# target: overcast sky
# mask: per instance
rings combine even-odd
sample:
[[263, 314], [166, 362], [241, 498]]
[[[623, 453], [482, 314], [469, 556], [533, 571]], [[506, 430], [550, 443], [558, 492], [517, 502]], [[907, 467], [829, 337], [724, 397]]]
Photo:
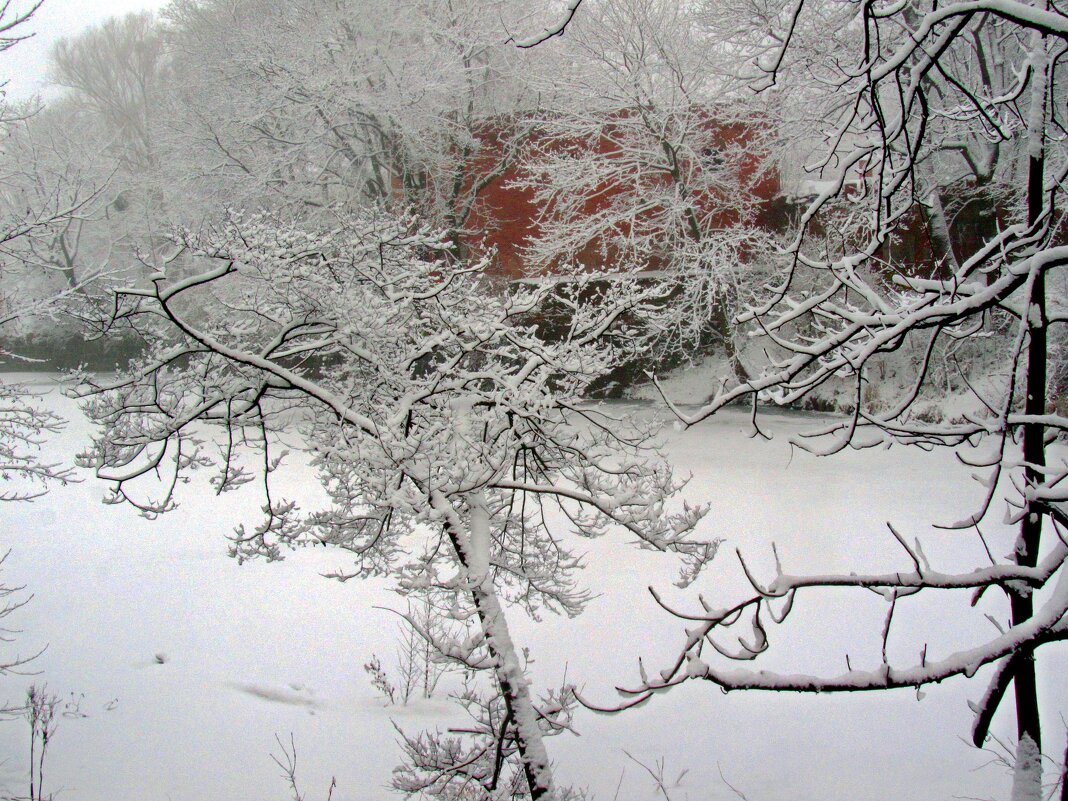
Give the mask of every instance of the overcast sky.
[[[7, 91], [10, 100], [23, 99], [43, 88], [47, 80], [47, 57], [52, 45], [57, 39], [71, 36], [88, 27], [110, 17], [144, 9], [160, 9], [168, 0], [45, 0], [43, 5], [22, 30], [34, 32], [34, 37], [20, 43], [0, 56], [0, 79], [8, 79]], [[13, 8], [24, 9], [30, 5], [29, 0], [16, 0]]]

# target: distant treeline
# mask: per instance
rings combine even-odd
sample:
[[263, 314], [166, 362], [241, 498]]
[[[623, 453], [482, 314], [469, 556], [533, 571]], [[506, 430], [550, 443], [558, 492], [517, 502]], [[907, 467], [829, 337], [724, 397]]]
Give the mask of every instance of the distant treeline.
[[131, 359], [140, 355], [142, 344], [130, 338], [110, 337], [88, 340], [80, 337], [69, 336], [35, 336], [5, 338], [0, 345], [0, 372], [57, 372], [84, 368], [97, 371], [106, 371], [126, 366]]

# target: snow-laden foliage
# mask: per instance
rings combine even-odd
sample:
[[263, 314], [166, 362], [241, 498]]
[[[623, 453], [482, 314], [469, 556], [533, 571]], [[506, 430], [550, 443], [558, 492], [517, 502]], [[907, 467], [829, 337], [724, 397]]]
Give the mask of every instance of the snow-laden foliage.
[[44, 494], [51, 484], [73, 480], [72, 470], [62, 465], [42, 460], [38, 454], [46, 436], [61, 431], [63, 420], [43, 404], [31, 390], [5, 381], [0, 386], [0, 483], [0, 501], [31, 500]]
[[[420, 631], [442, 655], [472, 671], [491, 671], [504, 704], [504, 723], [467, 732], [473, 748], [499, 754], [478, 777], [480, 797], [497, 797], [501, 759], [515, 757], [532, 797], [553, 793], [542, 734], [563, 730], [550, 706], [535, 706], [500, 604], [505, 600], [535, 615], [545, 610], [575, 615], [589, 597], [574, 576], [581, 562], [569, 540], [620, 529], [646, 548], [679, 553], [683, 561], [681, 583], [690, 582], [715, 553], [715, 545], [689, 538], [702, 510], [665, 507], [680, 485], [650, 449], [647, 433], [613, 420], [583, 401], [582, 389], [613, 365], [613, 350], [602, 341], [625, 313], [648, 302], [637, 286], [619, 284], [611, 302], [579, 303], [585, 286], [521, 288], [509, 295], [493, 294], [479, 275], [484, 265], [455, 263], [448, 239], [410, 219], [366, 211], [356, 216], [338, 215], [329, 229], [306, 230], [269, 216], [234, 214], [216, 229], [182, 236], [178, 246], [202, 272], [190, 276], [155, 274], [146, 285], [120, 290], [107, 325], [134, 330], [147, 341], [146, 354], [115, 380], [87, 378], [78, 392], [103, 430], [84, 461], [113, 484], [113, 501], [133, 503], [150, 517], [174, 508], [177, 488], [188, 470], [214, 464], [219, 493], [259, 477], [265, 492], [264, 520], [232, 535], [234, 556], [280, 558], [284, 547], [314, 544], [332, 545], [353, 554], [353, 567], [334, 578], [391, 575], [402, 592], [426, 594], [445, 615], [478, 623], [468, 636], [438, 641], [433, 631]], [[325, 510], [305, 514], [272, 491], [271, 478], [295, 427], [333, 503]], [[572, 312], [569, 336], [553, 343], [539, 337], [534, 314], [551, 293]], [[434, 779], [422, 752], [454, 752], [445, 740], [428, 744], [407, 740], [414, 774], [450, 797], [455, 765]], [[550, 505], [570, 522], [564, 531], [550, 525]], [[256, 465], [240, 459], [242, 449], [254, 452]], [[491, 697], [484, 715], [496, 715]]]
[[[526, 790], [523, 772], [515, 770], [516, 744], [501, 737], [499, 733], [511, 726], [511, 713], [500, 695], [480, 692], [469, 683], [454, 698], [469, 718], [466, 723], [447, 732], [422, 732], [413, 736], [398, 728], [407, 760], [394, 774], [393, 788], [404, 793], [458, 801], [469, 799], [512, 799], [525, 797]], [[559, 734], [570, 728], [574, 699], [566, 689], [550, 693], [538, 710], [538, 725], [545, 735]], [[563, 801], [578, 801], [586, 796], [569, 788], [557, 791], [557, 797]]]
[[[276, 0], [244, 0], [240, 2], [184, 1], [171, 4], [165, 11], [175, 76], [164, 138], [182, 150], [172, 167], [174, 179], [200, 198], [251, 207], [287, 205], [294, 218], [337, 205], [398, 200], [453, 233], [462, 229], [485, 182], [492, 181], [514, 156], [509, 117], [530, 100], [503, 25], [529, 8], [512, 0], [473, 2], [349, 0], [303, 7]], [[487, 146], [492, 133], [507, 141], [499, 151]], [[218, 93], [220, 82], [230, 87], [225, 95]]]
[[[513, 0], [486, 2], [341, 2], [300, 6], [280, 0], [178, 0], [155, 15], [146, 12], [113, 19], [57, 43], [52, 53], [51, 77], [64, 92], [17, 126], [17, 153], [0, 155], [0, 169], [19, 191], [12, 208], [24, 209], [23, 196], [46, 195], [73, 185], [72, 179], [108, 189], [91, 198], [70, 225], [14, 255], [24, 265], [18, 279], [0, 277], [0, 289], [20, 292], [32, 280], [44, 294], [62, 280], [86, 276], [103, 268], [157, 270], [171, 226], [220, 221], [229, 207], [283, 209], [290, 220], [319, 220], [335, 207], [371, 203], [411, 208], [457, 237], [477, 238], [466, 226], [480, 195], [513, 161], [527, 126], [516, 123], [516, 111], [537, 102], [528, 92], [504, 26], [532, 9]], [[39, 325], [25, 333], [59, 338], [57, 329]]]
[[540, 213], [537, 231], [526, 251], [531, 270], [565, 270], [570, 263], [604, 265], [616, 271], [649, 272], [672, 286], [673, 301], [666, 306], [644, 349], [685, 356], [711, 339], [722, 347], [739, 378], [747, 375], [735, 349], [736, 332], [728, 325], [735, 307], [746, 299], [761, 257], [769, 248], [769, 233], [754, 225], [755, 212], [762, 199], [756, 187], [765, 179], [772, 131], [755, 103], [738, 103], [739, 82], [725, 70], [721, 41], [709, 34], [699, 7], [675, 0], [628, 0], [584, 7], [562, 42], [556, 44], [561, 71], [575, 92], [556, 99], [549, 87], [560, 84], [560, 74], [543, 77], [543, 92], [553, 100], [542, 112], [523, 161], [524, 173], [515, 185], [533, 192]]

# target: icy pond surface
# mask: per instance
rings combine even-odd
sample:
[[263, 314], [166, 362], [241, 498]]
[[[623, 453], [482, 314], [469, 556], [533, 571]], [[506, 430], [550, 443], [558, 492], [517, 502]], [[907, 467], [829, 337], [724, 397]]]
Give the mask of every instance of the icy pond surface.
[[[2, 575], [7, 583], [25, 585], [34, 597], [17, 615], [19, 652], [48, 648], [34, 664], [39, 676], [0, 676], [0, 699], [17, 700], [34, 681], [77, 705], [78, 714], [61, 719], [45, 765], [46, 791], [64, 801], [283, 801], [289, 792], [269, 754], [292, 733], [298, 749], [298, 777], [309, 800], [325, 798], [333, 776], [335, 801], [388, 800], [390, 772], [399, 759], [395, 725], [407, 731], [456, 723], [463, 717], [444, 697], [387, 708], [362, 667], [375, 654], [392, 662], [397, 633], [393, 616], [373, 607], [401, 605], [384, 582], [336, 583], [318, 575], [346, 564], [343, 552], [301, 550], [280, 563], [238, 563], [226, 556], [226, 533], [258, 512], [259, 499], [252, 486], [218, 500], [203, 477], [183, 488], [179, 510], [150, 522], [130, 508], [103, 505], [104, 485], [82, 471], [83, 480], [33, 502], [1, 506], [0, 548], [12, 550]], [[652, 584], [680, 608], [695, 609], [697, 591], [714, 603], [741, 599], [746, 588], [734, 549], [741, 549], [757, 574], [773, 575], [772, 540], [777, 541], [784, 567], [791, 572], [909, 569], [908, 559], [885, 530], [887, 520], [910, 539], [919, 535], [934, 566], [957, 570], [982, 563], [981, 545], [974, 534], [932, 530], [930, 522], [951, 523], [973, 509], [980, 488], [950, 453], [900, 448], [851, 452], [822, 460], [790, 449], [786, 437], [813, 418], [770, 413], [763, 421], [774, 440], [750, 439], [747, 413], [730, 411], [688, 432], [665, 429], [666, 450], [681, 472], [693, 474], [686, 497], [713, 504], [701, 533], [726, 540], [715, 563], [693, 589], [672, 588], [677, 566], [672, 558], [635, 550], [622, 535], [589, 542], [585, 584], [598, 596], [578, 619], [527, 620], [512, 610], [515, 639], [530, 648], [534, 686], [558, 685], [565, 672], [593, 701], [612, 701], [615, 685], [635, 679], [639, 655], [652, 670], [668, 663], [682, 638], [682, 624], [659, 609], [645, 589]], [[650, 773], [662, 759], [673, 800], [735, 799], [730, 783], [753, 801], [930, 801], [963, 797], [1008, 798], [1010, 778], [991, 756], [966, 744], [972, 717], [966, 702], [981, 697], [989, 669], [971, 681], [955, 680], [925, 691], [806, 697], [721, 692], [709, 684], [691, 683], [621, 716], [577, 714], [575, 735], [547, 741], [561, 783], [587, 786], [595, 798], [637, 801], [658, 798]], [[877, 665], [885, 603], [872, 593], [822, 591], [800, 598], [785, 625], [771, 630], [766, 666], [800, 672], [842, 672], [847, 652], [855, 667]], [[915, 663], [926, 642], [929, 659], [994, 631], [983, 612], [1004, 620], [1008, 605], [993, 596], [972, 611], [964, 594], [901, 601], [889, 652], [900, 664]], [[1048, 646], [1040, 655], [1041, 700], [1052, 753], [1062, 751], [1068, 700], [1068, 648]], [[0, 793], [24, 793], [29, 728], [19, 720], [0, 724]], [[47, 402], [71, 421], [45, 452], [68, 455], [85, 446], [90, 431], [74, 404], [53, 391]], [[300, 500], [318, 497], [313, 473], [293, 459], [285, 475], [287, 494]], [[1012, 533], [991, 523], [983, 530], [999, 555], [1008, 552]], [[1015, 729], [1009, 702], [993, 728], [1007, 742]], [[632, 404], [620, 412], [652, 415], [652, 406]]]

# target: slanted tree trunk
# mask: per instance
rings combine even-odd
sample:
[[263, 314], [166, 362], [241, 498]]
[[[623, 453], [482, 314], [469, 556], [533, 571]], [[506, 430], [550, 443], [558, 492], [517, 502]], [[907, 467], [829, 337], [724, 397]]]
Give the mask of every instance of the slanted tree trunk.
[[715, 300], [712, 315], [712, 323], [717, 333], [722, 339], [725, 354], [735, 379], [741, 384], [747, 383], [751, 377], [741, 361], [735, 342], [731, 317], [725, 298], [721, 296]]
[[[450, 516], [449, 534], [461, 563], [466, 567], [472, 601], [482, 626], [498, 687], [505, 704], [507, 718], [512, 721], [512, 732], [532, 801], [551, 801], [556, 797], [548, 757], [527, 681], [502, 608], [494, 587], [490, 565], [490, 521], [483, 491], [468, 494], [470, 517], [468, 529], [465, 533]], [[435, 499], [435, 507], [443, 510], [449, 502], [440, 496]]]
[[953, 249], [949, 226], [938, 185], [930, 166], [925, 162], [917, 165], [917, 178], [921, 180], [922, 186], [917, 205], [927, 229], [932, 247], [932, 254], [937, 265], [937, 278], [947, 279], [957, 271], [959, 264]]

